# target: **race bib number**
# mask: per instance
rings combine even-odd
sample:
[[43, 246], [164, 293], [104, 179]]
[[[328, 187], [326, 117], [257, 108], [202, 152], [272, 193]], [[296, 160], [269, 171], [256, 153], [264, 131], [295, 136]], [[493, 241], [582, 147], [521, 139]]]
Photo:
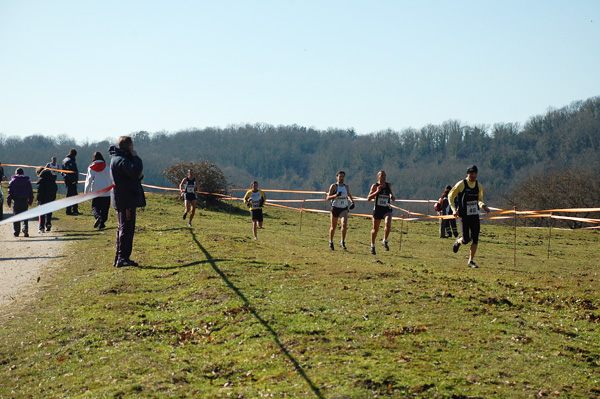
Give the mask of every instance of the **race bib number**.
[[252, 200], [251, 202], [252, 208], [260, 208], [260, 200]]
[[186, 192], [192, 194], [190, 193], [194, 193], [195, 186], [187, 186], [186, 188]]
[[478, 212], [478, 208], [477, 201], [470, 201], [466, 203], [466, 214], [469, 216], [476, 215], [480, 212]]
[[377, 198], [377, 200], [376, 205], [379, 206], [388, 207], [389, 205], [389, 197], [385, 196], [381, 196]]
[[347, 207], [347, 198], [345, 197], [337, 197], [334, 201], [334, 206], [339, 208], [343, 208]]

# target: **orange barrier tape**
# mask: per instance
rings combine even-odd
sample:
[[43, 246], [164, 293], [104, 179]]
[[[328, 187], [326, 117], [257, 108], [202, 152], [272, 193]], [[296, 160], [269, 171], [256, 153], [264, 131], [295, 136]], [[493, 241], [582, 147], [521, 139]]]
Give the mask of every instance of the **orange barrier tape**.
[[[3, 164], [3, 166], [23, 167], [26, 168], [34, 168], [36, 169], [42, 166], [25, 165], [15, 164]], [[64, 173], [75, 173], [74, 171], [57, 169], [51, 168], [47, 168], [44, 166], [45, 169], [56, 171]], [[82, 173], [81, 173], [79, 174], [86, 175]]]
[[391, 204], [390, 206], [393, 208], [400, 210], [401, 210], [406, 213], [411, 214], [425, 216], [424, 214], [416, 212], [412, 212], [396, 206]]
[[600, 223], [600, 219], [583, 218], [562, 216], [552, 215], [550, 217], [554, 219], [569, 220], [584, 222], [593, 223]]
[[[568, 212], [572, 213], [591, 212], [600, 212], [600, 208], [563, 208], [565, 209], [560, 209], [538, 210], [539, 211], [533, 210], [525, 210], [521, 211], [517, 210], [517, 214], [543, 213], [558, 212]], [[513, 214], [516, 212], [513, 210], [503, 210], [499, 208], [493, 208], [501, 210], [500, 214]]]
[[267, 202], [277, 203], [278, 202], [289, 202], [287, 203], [294, 202], [324, 202], [328, 200], [324, 199], [313, 199], [293, 200], [285, 200], [271, 199], [267, 199]]
[[[548, 214], [548, 212], [600, 212], [600, 208], [581, 208], [559, 209], [536, 211], [527, 210], [519, 211], [490, 207], [490, 209], [497, 211], [481, 215], [482, 219], [498, 220], [509, 219], [513, 218], [515, 214], [520, 217], [547, 217], [565, 220], [571, 220], [590, 223], [600, 223], [600, 219], [584, 218], [561, 216]], [[306, 208], [295, 208], [277, 204], [278, 202], [289, 203], [326, 202], [326, 198], [320, 199], [314, 199], [290, 200], [276, 200], [268, 199], [266, 205], [275, 206], [291, 210], [304, 211], [318, 213], [328, 213], [331, 211]], [[408, 214], [409, 218], [403, 220], [411, 221], [438, 219], [454, 219], [454, 215], [427, 215], [420, 213], [410, 211], [392, 204], [392, 208], [397, 209]], [[290, 190], [274, 190], [266, 189], [262, 191], [269, 192], [294, 193], [321, 194], [327, 195], [327, 192]], [[217, 193], [196, 192], [200, 194], [219, 196], [226, 200], [229, 199], [242, 201], [243, 199], [229, 195]], [[435, 200], [396, 200], [396, 202], [435, 203]], [[143, 184], [145, 187], [170, 191], [180, 191], [176, 188], [168, 188]], [[371, 215], [350, 213], [350, 215], [371, 218]], [[368, 201], [363, 197], [352, 197], [356, 201]], [[249, 191], [246, 189], [231, 189], [231, 191]], [[411, 214], [422, 216], [415, 218], [410, 218]], [[393, 220], [398, 220], [402, 218], [399, 217], [392, 217]], [[493, 215], [506, 215], [504, 216], [491, 216]]]
[[538, 212], [600, 212], [600, 208], [571, 208], [567, 209], [556, 209], [537, 211]]
[[157, 186], [145, 184], [142, 184], [143, 187], [158, 189], [162, 190], [171, 191], [180, 191], [179, 189], [175, 188], [169, 188]]
[[[261, 189], [262, 191], [267, 192], [291, 193], [296, 193], [315, 194], [326, 194], [326, 191], [306, 191], [286, 190], [266, 189]], [[228, 191], [248, 191], [248, 189], [237, 189], [233, 188]]]
[[396, 199], [395, 202], [399, 202], [418, 203], [435, 203], [439, 201], [435, 200], [414, 200], [400, 199]]

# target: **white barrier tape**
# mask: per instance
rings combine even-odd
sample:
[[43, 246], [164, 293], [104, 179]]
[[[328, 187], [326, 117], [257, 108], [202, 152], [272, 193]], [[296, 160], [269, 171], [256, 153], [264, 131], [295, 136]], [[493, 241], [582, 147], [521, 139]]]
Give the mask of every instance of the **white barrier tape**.
[[111, 190], [113, 187], [112, 185], [104, 189], [93, 192], [65, 198], [47, 203], [30, 209], [1, 221], [0, 220], [0, 225], [10, 223], [18, 222], [36, 217], [60, 210], [73, 205], [81, 203], [94, 198], [102, 196]]

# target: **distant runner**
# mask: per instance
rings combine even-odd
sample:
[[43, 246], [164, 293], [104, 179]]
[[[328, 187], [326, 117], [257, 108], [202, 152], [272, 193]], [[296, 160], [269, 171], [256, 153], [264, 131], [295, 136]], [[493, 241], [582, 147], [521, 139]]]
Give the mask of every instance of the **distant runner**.
[[367, 198], [368, 201], [374, 201], [373, 220], [373, 228], [371, 232], [371, 254], [376, 255], [375, 242], [382, 218], [385, 220], [385, 227], [384, 236], [382, 243], [386, 251], [389, 251], [388, 238], [391, 230], [392, 214], [391, 201], [395, 201], [395, 197], [392, 192], [391, 184], [386, 181], [386, 173], [382, 170], [377, 173], [378, 182], [372, 185], [370, 192]]
[[59, 169], [59, 166], [57, 162], [57, 158], [54, 156], [52, 157], [51, 158], [51, 162], [47, 163], [45, 167], [45, 168], [50, 169], [52, 169], [51, 172], [55, 177], [56, 175], [57, 177], [58, 173], [57, 169]]
[[[350, 193], [349, 188], [344, 182], [345, 178], [345, 171], [339, 171], [336, 176], [337, 182], [331, 185], [326, 199], [331, 201], [332, 206], [330, 215], [331, 225], [329, 231], [329, 246], [330, 250], [334, 251], [333, 237], [338, 224], [338, 220], [340, 217], [342, 222], [341, 235], [341, 247], [345, 250], [347, 249], [345, 242], [349, 209], [354, 209], [354, 201]], [[351, 206], [347, 205], [349, 200], [350, 200]]]
[[[457, 239], [453, 246], [453, 252], [457, 253], [461, 244], [467, 244], [472, 241], [468, 265], [469, 267], [474, 268], [478, 267], [473, 260], [477, 249], [480, 229], [479, 207], [483, 208], [487, 214], [490, 210], [483, 201], [483, 190], [477, 179], [478, 171], [477, 166], [473, 165], [467, 169], [467, 178], [457, 182], [448, 195], [448, 200], [453, 211], [454, 218], [459, 218], [460, 229], [462, 236]], [[458, 210], [454, 201], [458, 196]]]
[[253, 235], [255, 240], [257, 240], [257, 227], [263, 228], [263, 215], [262, 208], [266, 200], [266, 196], [263, 191], [258, 189], [258, 182], [254, 180], [251, 184], [251, 190], [247, 191], [244, 197], [244, 201], [251, 210], [252, 226]]
[[185, 220], [188, 213], [190, 214], [188, 225], [190, 227], [195, 214], [197, 199], [197, 187], [196, 180], [193, 176], [193, 172], [190, 168], [187, 173], [187, 177], [182, 180], [179, 187], [184, 198], [185, 208], [183, 215], [183, 219]]

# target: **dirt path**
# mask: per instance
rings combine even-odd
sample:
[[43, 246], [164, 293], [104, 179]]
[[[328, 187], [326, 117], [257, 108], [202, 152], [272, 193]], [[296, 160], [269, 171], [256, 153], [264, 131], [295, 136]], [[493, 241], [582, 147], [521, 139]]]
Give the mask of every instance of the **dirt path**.
[[[61, 252], [65, 243], [60, 236], [60, 232], [55, 231], [42, 234], [38, 234], [37, 221], [29, 221], [29, 227], [30, 237], [26, 238], [21, 235], [17, 237], [13, 237], [13, 227], [12, 223], [0, 225], [0, 308], [5, 308], [22, 297], [30, 295], [36, 288], [36, 284], [41, 276], [43, 270], [57, 264], [56, 260], [61, 257]], [[12, 215], [12, 210], [4, 207], [5, 219]]]

